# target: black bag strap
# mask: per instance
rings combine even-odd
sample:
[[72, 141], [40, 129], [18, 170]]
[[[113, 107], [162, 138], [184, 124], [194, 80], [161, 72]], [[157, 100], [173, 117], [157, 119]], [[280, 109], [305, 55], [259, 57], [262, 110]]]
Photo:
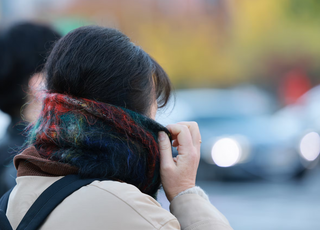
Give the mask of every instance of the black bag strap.
[[12, 230], [12, 227], [9, 221], [6, 216], [6, 214], [2, 211], [4, 210], [0, 210], [0, 230]]
[[55, 208], [58, 205], [68, 196], [83, 186], [89, 184], [95, 180], [100, 180], [96, 178], [84, 179], [80, 179], [79, 175], [68, 175], [57, 181], [47, 188], [38, 198], [29, 209], [17, 228], [17, 230], [34, 230], [39, 228], [43, 223], [47, 217]]
[[1, 211], [6, 212], [7, 208], [7, 206], [9, 198], [10, 195], [12, 190], [14, 189], [12, 188], [4, 194], [0, 199], [0, 210], [3, 210]]
[[12, 227], [7, 218], [6, 213], [8, 201], [10, 194], [12, 190], [11, 188], [9, 191], [8, 191], [1, 197], [0, 202], [0, 230], [12, 230]]

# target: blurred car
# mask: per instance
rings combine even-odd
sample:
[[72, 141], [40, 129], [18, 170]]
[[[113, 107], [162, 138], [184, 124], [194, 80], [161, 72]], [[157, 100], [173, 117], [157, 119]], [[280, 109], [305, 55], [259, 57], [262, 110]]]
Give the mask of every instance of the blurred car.
[[[175, 107], [167, 109], [167, 116], [160, 114], [157, 120], [163, 124], [173, 123], [184, 120], [193, 120], [198, 123], [201, 133], [202, 138], [201, 155], [201, 160], [198, 172], [198, 178], [203, 179], [242, 179], [263, 178], [274, 181], [281, 181], [301, 176], [310, 163], [302, 157], [297, 144], [301, 140], [301, 136], [304, 131], [303, 124], [305, 120], [291, 112], [284, 112], [291, 109], [286, 108], [274, 114], [276, 102], [267, 94], [253, 86], [244, 86], [230, 89], [202, 89], [180, 90], [176, 92], [176, 98]], [[286, 117], [290, 115], [290, 119]]]
[[277, 112], [273, 117], [274, 128], [280, 140], [288, 145], [294, 143], [296, 151], [300, 154], [302, 164], [307, 168], [312, 168], [318, 163], [320, 150], [320, 139], [319, 135], [320, 131], [320, 86], [316, 86], [303, 95], [295, 104], [286, 107]]

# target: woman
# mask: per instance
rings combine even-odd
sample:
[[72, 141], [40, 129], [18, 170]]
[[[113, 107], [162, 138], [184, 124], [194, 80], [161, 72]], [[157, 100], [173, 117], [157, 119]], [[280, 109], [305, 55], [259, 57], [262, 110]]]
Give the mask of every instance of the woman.
[[[8, 219], [15, 230], [27, 211], [40, 194], [53, 183], [66, 175], [77, 174], [84, 178], [100, 178], [90, 184], [79, 189], [69, 196], [51, 212], [41, 229], [223, 229], [232, 229], [223, 215], [211, 205], [203, 191], [195, 186], [196, 171], [199, 163], [201, 138], [197, 124], [192, 122], [184, 122], [163, 127], [154, 121], [157, 109], [166, 105], [170, 95], [171, 88], [169, 79], [163, 69], [146, 53], [117, 30], [93, 26], [77, 28], [58, 41], [54, 47], [45, 65], [47, 92], [44, 98], [44, 105], [38, 120], [31, 126], [26, 150], [15, 157], [14, 162], [18, 172], [17, 184], [11, 193], [7, 210]], [[171, 206], [171, 213], [161, 208], [155, 199], [161, 183]], [[175, 159], [172, 158], [170, 137], [179, 154]]]

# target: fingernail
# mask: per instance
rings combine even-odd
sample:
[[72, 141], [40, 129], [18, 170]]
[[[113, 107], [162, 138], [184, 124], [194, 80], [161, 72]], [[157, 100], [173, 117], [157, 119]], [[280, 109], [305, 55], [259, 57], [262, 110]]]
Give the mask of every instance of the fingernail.
[[166, 133], [162, 131], [160, 132], [159, 133], [158, 137], [159, 141], [164, 141], [166, 137]]

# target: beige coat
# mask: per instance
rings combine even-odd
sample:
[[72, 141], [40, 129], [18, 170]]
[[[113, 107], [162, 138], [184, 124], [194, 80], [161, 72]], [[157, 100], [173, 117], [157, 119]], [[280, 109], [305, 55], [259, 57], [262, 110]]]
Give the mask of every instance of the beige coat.
[[[90, 184], [81, 188], [68, 197], [54, 209], [40, 229], [43, 230], [68, 230], [73, 229], [82, 230], [109, 229], [107, 230], [118, 229], [142, 230], [149, 229], [179, 229], [194, 230], [198, 229], [204, 230], [208, 229], [213, 230], [227, 230], [232, 229], [227, 220], [216, 208], [203, 198], [195, 194], [188, 194], [182, 195], [176, 198], [171, 202], [170, 207], [171, 213], [162, 208], [158, 202], [151, 197], [142, 193], [134, 186], [124, 183], [113, 181], [95, 181]], [[17, 177], [17, 184], [10, 196], [7, 211], [7, 216], [13, 228], [15, 230], [25, 214], [32, 204], [44, 190], [61, 177], [25, 176]]]

